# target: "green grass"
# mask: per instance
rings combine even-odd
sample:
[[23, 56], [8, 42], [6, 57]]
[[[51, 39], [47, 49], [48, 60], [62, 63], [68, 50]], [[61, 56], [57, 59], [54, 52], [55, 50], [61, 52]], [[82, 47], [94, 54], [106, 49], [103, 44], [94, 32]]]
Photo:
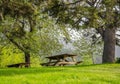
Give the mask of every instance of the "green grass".
[[6, 68], [0, 69], [0, 84], [120, 84], [120, 64], [104, 64], [102, 65], [83, 65], [75, 66], [57, 67], [48, 67], [30, 68]]

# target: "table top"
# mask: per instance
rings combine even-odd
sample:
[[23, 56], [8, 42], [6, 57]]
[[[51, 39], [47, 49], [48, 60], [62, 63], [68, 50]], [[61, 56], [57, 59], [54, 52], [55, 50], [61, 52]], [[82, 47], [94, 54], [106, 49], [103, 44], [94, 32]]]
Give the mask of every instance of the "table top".
[[45, 58], [52, 59], [63, 59], [65, 57], [73, 57], [78, 55], [68, 54], [59, 54], [61, 55], [50, 56]]

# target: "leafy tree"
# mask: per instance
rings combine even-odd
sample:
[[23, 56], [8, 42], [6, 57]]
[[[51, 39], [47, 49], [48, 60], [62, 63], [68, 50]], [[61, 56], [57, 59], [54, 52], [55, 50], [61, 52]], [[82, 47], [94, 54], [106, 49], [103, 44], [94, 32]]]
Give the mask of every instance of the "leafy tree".
[[[25, 56], [25, 61], [26, 63], [30, 63], [30, 55], [33, 54], [40, 54], [40, 48], [42, 54], [45, 50], [47, 54], [48, 53], [52, 52], [52, 50], [56, 50], [60, 48], [59, 45], [60, 47], [57, 37], [59, 35], [56, 31], [56, 35], [53, 31], [55, 28], [54, 29], [54, 24], [50, 24], [52, 23], [52, 20], [48, 20], [47, 21], [45, 20], [49, 18], [45, 15], [41, 15], [40, 8], [40, 0], [31, 0], [33, 1], [25, 0], [5, 0], [7, 1], [1, 0], [0, 3], [0, 21], [1, 39], [4, 39], [5, 43], [7, 41], [12, 43], [12, 44], [23, 52]], [[54, 44], [55, 46], [51, 45]], [[25, 66], [28, 67], [30, 66]], [[3, 43], [2, 41], [1, 43]], [[47, 48], [47, 52], [46, 50]], [[41, 29], [42, 28], [44, 29]], [[47, 33], [44, 33], [45, 32]]]
[[[78, 33], [79, 37], [75, 40], [74, 40], [73, 44], [75, 48], [75, 49], [74, 53], [75, 51], [80, 57], [81, 55], [81, 59], [85, 61], [82, 63], [86, 64], [87, 62], [87, 64], [91, 63], [94, 64], [99, 62], [100, 64], [101, 60], [101, 59], [100, 60], [100, 61], [97, 62], [96, 58], [102, 58], [101, 57], [102, 53], [103, 42], [102, 42], [99, 34], [96, 34], [95, 29], [80, 29], [79, 34]], [[97, 39], [97, 41], [95, 37], [99, 38]], [[95, 39], [93, 39], [94, 36]]]
[[[26, 39], [25, 35], [27, 35], [24, 33], [28, 32], [32, 32], [34, 27], [35, 27], [36, 21], [35, 22], [37, 11], [36, 7], [38, 6], [33, 6], [33, 1], [21, 0], [17, 1], [19, 0], [1, 0], [0, 3], [0, 14], [1, 30], [2, 32], [7, 38], [11, 42], [16, 46], [22, 51], [24, 52], [25, 56], [25, 61], [26, 63], [30, 63], [30, 55], [27, 50], [28, 48], [29, 50], [29, 46], [25, 46], [18, 43], [17, 38], [21, 38], [22, 41], [22, 38]], [[36, 3], [35, 1], [34, 5]], [[27, 25], [28, 27], [25, 26]], [[26, 67], [28, 67], [27, 65]], [[9, 22], [11, 23], [8, 23]]]
[[44, 8], [44, 11], [47, 11], [48, 14], [54, 18], [56, 18], [56, 19], [58, 23], [63, 23], [72, 26], [72, 28], [78, 28], [76, 29], [83, 28], [96, 28], [97, 32], [101, 35], [104, 42], [103, 59], [103, 63], [113, 63], [115, 60], [115, 43], [116, 45], [115, 33], [116, 29], [120, 26], [120, 1], [118, 0], [46, 0], [45, 4], [47, 4], [46, 8]]

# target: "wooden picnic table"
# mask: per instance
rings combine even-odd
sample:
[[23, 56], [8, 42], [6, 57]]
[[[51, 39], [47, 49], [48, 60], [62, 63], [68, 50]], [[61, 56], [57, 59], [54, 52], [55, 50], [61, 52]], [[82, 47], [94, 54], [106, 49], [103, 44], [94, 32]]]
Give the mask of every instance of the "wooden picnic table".
[[13, 64], [7, 65], [7, 67], [11, 67], [22, 68], [24, 65], [24, 67], [28, 65], [30, 65], [30, 63], [15, 63], [17, 64]]
[[[62, 66], [72, 64], [76, 65], [82, 62], [82, 61], [77, 62], [75, 58], [76, 58], [77, 55], [69, 54], [62, 54], [53, 56], [45, 57], [50, 60], [46, 63], [41, 63], [42, 66]], [[67, 59], [67, 58], [71, 58], [71, 61]]]

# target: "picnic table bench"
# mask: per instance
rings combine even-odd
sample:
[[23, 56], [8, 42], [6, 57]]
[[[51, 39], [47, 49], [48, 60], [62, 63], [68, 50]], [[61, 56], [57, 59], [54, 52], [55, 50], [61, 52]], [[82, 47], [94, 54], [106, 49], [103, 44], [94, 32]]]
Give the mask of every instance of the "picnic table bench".
[[13, 64], [7, 65], [7, 67], [11, 67], [22, 68], [24, 65], [24, 67], [28, 65], [30, 65], [30, 63], [16, 63], [18, 64]]
[[[76, 65], [82, 62], [82, 61], [77, 62], [75, 58], [76, 56], [77, 55], [67, 54], [59, 54], [61, 55], [50, 56], [45, 58], [49, 59], [50, 60], [46, 63], [41, 63], [42, 66], [59, 66], [70, 65], [73, 64], [71, 65]], [[72, 60], [73, 61], [67, 60], [67, 58], [71, 58]]]

